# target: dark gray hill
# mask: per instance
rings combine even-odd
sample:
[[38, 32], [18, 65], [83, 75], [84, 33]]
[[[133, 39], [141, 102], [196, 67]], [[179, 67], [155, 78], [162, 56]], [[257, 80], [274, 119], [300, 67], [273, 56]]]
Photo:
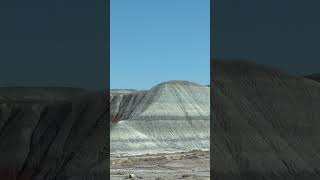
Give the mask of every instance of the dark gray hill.
[[245, 61], [222, 61], [216, 60], [211, 63], [212, 67], [211, 76], [211, 110], [212, 116], [211, 143], [212, 171], [213, 179], [250, 180], [310, 179], [320, 179], [320, 87], [318, 82], [300, 77], [294, 77], [268, 67]]
[[[98, 168], [98, 164], [109, 157], [108, 148], [108, 129], [109, 125], [108, 106], [109, 98], [106, 92], [88, 92], [83, 95], [83, 90], [69, 89], [47, 89], [17, 88], [12, 91], [8, 91], [8, 88], [0, 88], [0, 97], [7, 96], [5, 101], [0, 100], [0, 180], [26, 180], [33, 179], [37, 180], [66, 179], [81, 179], [85, 177], [89, 177], [89, 179], [97, 179], [104, 176], [104, 180], [109, 171], [107, 166], [103, 172]], [[25, 95], [37, 96], [34, 99], [30, 98], [26, 101]], [[53, 97], [57, 97], [56, 101]]]
[[310, 79], [320, 82], [320, 73], [316, 73], [314, 74], [313, 74], [305, 76], [303, 77]]
[[74, 96], [83, 94], [88, 93], [88, 91], [80, 88], [64, 87], [0, 87], [0, 101], [48, 101], [50, 100], [55, 101], [60, 100], [67, 99]]

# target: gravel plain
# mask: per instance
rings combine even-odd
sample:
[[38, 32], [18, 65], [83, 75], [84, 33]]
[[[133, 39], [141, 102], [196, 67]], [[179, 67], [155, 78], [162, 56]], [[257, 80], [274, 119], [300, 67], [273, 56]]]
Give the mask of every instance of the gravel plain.
[[203, 151], [193, 150], [195, 151], [183, 152], [179, 153], [161, 154], [151, 154], [132, 156], [111, 156], [111, 162], [110, 166], [111, 176], [111, 180], [135, 179], [156, 180], [173, 180], [182, 179], [205, 180], [210, 180], [210, 155], [209, 151]]

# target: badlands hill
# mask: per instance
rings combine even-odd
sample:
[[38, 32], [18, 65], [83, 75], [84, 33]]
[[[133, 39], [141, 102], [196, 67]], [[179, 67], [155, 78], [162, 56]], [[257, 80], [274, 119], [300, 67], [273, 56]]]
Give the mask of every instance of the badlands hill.
[[31, 101], [29, 102], [42, 101], [50, 101], [50, 100], [54, 101], [67, 99], [73, 96], [87, 93], [87, 91], [83, 89], [79, 88], [65, 87], [1, 87], [0, 90], [0, 101], [4, 102], [5, 101], [17, 101], [24, 102]]
[[209, 87], [186, 81], [168, 81], [155, 86], [149, 90], [141, 91], [137, 91], [133, 90], [120, 93], [116, 91], [111, 90], [111, 108], [110, 106], [112, 124], [111, 128], [110, 141], [111, 154], [122, 154], [129, 155], [151, 153], [171, 152], [192, 150], [197, 149], [209, 149], [210, 125], [209, 117], [210, 113], [209, 109], [209, 93], [210, 95]]
[[211, 83], [211, 103], [212, 123], [211, 148], [211, 174], [214, 179], [243, 180], [256, 180], [309, 179], [311, 180], [320, 179], [320, 113], [319, 109], [320, 105], [320, 83], [303, 77], [295, 77], [268, 67], [249, 62], [241, 61], [226, 61], [212, 60]]
[[320, 73], [317, 73], [313, 74], [305, 76], [305, 78], [311, 79], [316, 81], [320, 82]]
[[89, 92], [81, 89], [65, 88], [0, 88], [0, 180], [50, 180], [57, 179], [61, 180], [78, 179], [104, 179], [109, 174], [108, 166], [104, 167], [103, 171], [97, 167], [98, 163], [109, 157], [108, 148], [109, 110], [108, 105], [109, 99], [106, 92]]

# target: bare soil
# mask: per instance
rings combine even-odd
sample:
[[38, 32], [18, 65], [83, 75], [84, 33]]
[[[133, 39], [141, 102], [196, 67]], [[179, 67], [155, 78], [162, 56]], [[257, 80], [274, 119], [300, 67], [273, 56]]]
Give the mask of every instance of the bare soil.
[[[135, 179], [156, 180], [174, 180], [181, 179], [204, 180], [210, 180], [210, 155], [209, 151], [192, 151], [188, 152], [167, 154], [160, 154], [152, 155], [150, 154], [134, 156], [125, 156], [119, 157], [111, 156], [111, 180]], [[131, 174], [135, 177], [130, 177]]]

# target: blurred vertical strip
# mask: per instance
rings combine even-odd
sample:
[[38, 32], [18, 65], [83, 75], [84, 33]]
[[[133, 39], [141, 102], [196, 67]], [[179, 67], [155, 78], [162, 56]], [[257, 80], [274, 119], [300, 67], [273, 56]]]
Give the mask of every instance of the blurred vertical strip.
[[214, 168], [213, 160], [214, 156], [213, 151], [214, 146], [213, 141], [213, 124], [214, 126], [213, 119], [213, 104], [212, 100], [213, 94], [213, 56], [214, 56], [213, 51], [213, 29], [214, 23], [213, 25], [214, 15], [213, 9], [214, 5], [214, 0], [210, 0], [210, 176], [212, 180], [213, 175], [213, 166]]

